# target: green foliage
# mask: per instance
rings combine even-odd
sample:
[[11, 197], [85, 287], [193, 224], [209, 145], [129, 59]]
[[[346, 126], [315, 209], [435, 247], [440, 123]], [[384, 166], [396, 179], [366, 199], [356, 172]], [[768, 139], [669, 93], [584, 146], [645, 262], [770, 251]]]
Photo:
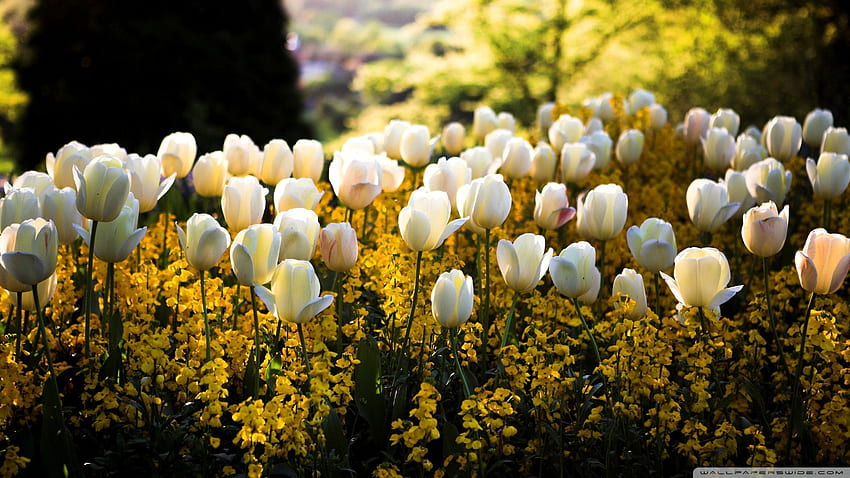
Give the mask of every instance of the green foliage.
[[13, 123], [18, 117], [27, 100], [27, 96], [17, 88], [14, 73], [10, 66], [17, 43], [6, 23], [0, 22], [0, 173], [8, 173], [12, 166], [11, 155], [4, 141]]

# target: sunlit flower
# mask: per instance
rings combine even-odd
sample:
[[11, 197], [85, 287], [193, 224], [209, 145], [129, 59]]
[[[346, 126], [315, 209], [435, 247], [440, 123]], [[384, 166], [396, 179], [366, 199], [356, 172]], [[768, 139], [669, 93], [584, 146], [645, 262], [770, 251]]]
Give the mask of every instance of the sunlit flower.
[[545, 240], [543, 236], [530, 233], [521, 234], [514, 242], [501, 239], [497, 246], [497, 258], [499, 267], [506, 284], [510, 289], [521, 293], [528, 292], [534, 289], [547, 271], [553, 252], [551, 248], [545, 250]]
[[743, 285], [734, 286], [727, 288], [731, 275], [728, 262], [724, 254], [715, 248], [701, 248], [691, 247], [683, 250], [676, 256], [673, 278], [661, 272], [671, 291], [679, 303], [693, 307], [703, 307], [714, 310], [729, 300], [742, 289]]
[[162, 176], [168, 177], [174, 174], [176, 178], [182, 178], [188, 175], [192, 168], [197, 152], [197, 144], [195, 138], [191, 133], [183, 132], [176, 132], [168, 135], [163, 139], [158, 150], [157, 155], [161, 163], [162, 171]]
[[319, 190], [311, 178], [306, 177], [304, 178], [285, 178], [276, 184], [273, 198], [275, 206], [275, 210], [279, 213], [290, 209], [297, 208], [315, 209], [325, 192]]
[[473, 284], [471, 276], [465, 276], [460, 270], [454, 269], [449, 272], [443, 272], [438, 278], [432, 290], [431, 299], [433, 316], [444, 328], [457, 328], [467, 321], [471, 315], [473, 307]]
[[562, 184], [549, 182], [545, 185], [541, 191], [537, 191], [535, 195], [535, 206], [533, 215], [536, 224], [540, 227], [547, 230], [554, 230], [559, 228], [571, 220], [576, 215], [576, 210], [569, 206], [566, 186]]
[[819, 294], [832, 294], [840, 288], [850, 268], [850, 239], [839, 233], [828, 233], [824, 228], [817, 228], [809, 233], [803, 249], [795, 254], [795, 263], [801, 286], [807, 291]]
[[265, 197], [268, 189], [262, 187], [258, 179], [254, 176], [231, 177], [224, 188], [221, 203], [222, 212], [229, 229], [235, 234], [251, 225], [260, 223], [265, 209]]
[[414, 251], [428, 251], [440, 247], [447, 237], [462, 226], [467, 221], [466, 217], [449, 222], [451, 214], [451, 204], [446, 193], [438, 190], [432, 191], [423, 186], [410, 194], [407, 206], [402, 209], [398, 218], [399, 229], [406, 244]]
[[255, 285], [255, 291], [273, 315], [287, 322], [302, 324], [314, 317], [330, 306], [333, 301], [333, 295], [325, 295], [320, 297], [321, 287], [319, 280], [310, 262], [292, 259], [286, 259], [278, 264], [274, 270], [271, 280], [270, 289], [260, 285]]

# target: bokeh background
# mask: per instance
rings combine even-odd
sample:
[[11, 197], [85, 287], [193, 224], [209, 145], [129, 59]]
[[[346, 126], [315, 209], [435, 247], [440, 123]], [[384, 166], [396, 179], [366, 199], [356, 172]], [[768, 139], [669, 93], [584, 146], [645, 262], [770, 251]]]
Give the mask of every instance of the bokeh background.
[[522, 124], [531, 125], [538, 104], [553, 100], [569, 107], [607, 91], [626, 94], [635, 88], [651, 89], [676, 121], [692, 106], [735, 108], [745, 124], [760, 125], [778, 113], [803, 118], [813, 107], [830, 108], [838, 125], [847, 124], [850, 111], [850, 63], [844, 60], [850, 48], [850, 2], [773, 0], [654, 0], [634, 1], [580, 0], [239, 0], [150, 0], [143, 2], [118, 2], [107, 0], [1, 0], [0, 15], [0, 173], [41, 167], [45, 154], [74, 139], [89, 145], [115, 141], [134, 153], [155, 153], [162, 137], [175, 130], [190, 131], [197, 137], [199, 152], [219, 150], [227, 133], [248, 134], [260, 145], [275, 137], [291, 141], [310, 136], [331, 143], [347, 133], [381, 130], [388, 120], [399, 117], [437, 129], [448, 120], [470, 121], [474, 107], [486, 103], [498, 111], [511, 111]]

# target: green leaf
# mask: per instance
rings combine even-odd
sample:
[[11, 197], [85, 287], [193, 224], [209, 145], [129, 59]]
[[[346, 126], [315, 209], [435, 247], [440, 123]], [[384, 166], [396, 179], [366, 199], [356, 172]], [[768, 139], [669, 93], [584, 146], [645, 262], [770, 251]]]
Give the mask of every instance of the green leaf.
[[322, 427], [325, 437], [325, 443], [330, 455], [334, 455], [340, 459], [340, 463], [344, 469], [348, 467], [348, 461], [349, 443], [347, 439], [340, 419], [334, 408], [331, 408], [327, 417], [323, 420]]
[[354, 396], [359, 414], [366, 420], [369, 425], [372, 438], [378, 443], [382, 443], [385, 436], [385, 405], [382, 397], [380, 352], [376, 343], [373, 338], [369, 337], [360, 341], [358, 345], [357, 358], [359, 362], [354, 368]]
[[42, 429], [40, 445], [43, 465], [49, 477], [72, 477], [81, 476], [79, 465], [69, 430], [65, 425], [62, 410], [62, 405], [56, 380], [51, 374], [44, 385], [42, 399], [43, 410]]
[[259, 393], [259, 374], [258, 365], [255, 359], [255, 351], [252, 349], [245, 371], [243, 381], [245, 388], [246, 395], [250, 396], [253, 398], [257, 398]]

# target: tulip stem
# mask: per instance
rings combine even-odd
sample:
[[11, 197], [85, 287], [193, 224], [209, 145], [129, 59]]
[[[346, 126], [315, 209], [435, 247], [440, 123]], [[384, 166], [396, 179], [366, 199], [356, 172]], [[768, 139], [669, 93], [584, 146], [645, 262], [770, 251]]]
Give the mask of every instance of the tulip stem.
[[[93, 297], [93, 270], [94, 252], [98, 221], [92, 219], [92, 225], [89, 248], [87, 271], [87, 279], [84, 302], [85, 318], [85, 326], [84, 336], [85, 334], [84, 351], [85, 356], [87, 363], [91, 356], [91, 325], [90, 323]], [[90, 368], [90, 372], [94, 370]]]
[[22, 337], [24, 333], [23, 328], [23, 319], [22, 300], [23, 292], [18, 291], [20, 292], [16, 292], [16, 303], [15, 314], [17, 331], [16, 344], [16, 355], [20, 355], [22, 341]]
[[603, 240], [600, 245], [599, 261], [600, 283], [599, 291], [595, 307], [596, 317], [602, 317], [602, 300], [603, 292], [605, 289], [605, 284], [606, 270], [605, 272], [606, 247], [607, 241]]
[[484, 254], [485, 287], [484, 294], [484, 304], [481, 323], [483, 328], [482, 333], [482, 354], [481, 362], [485, 369], [487, 365], [489, 326], [490, 291], [491, 286], [490, 279], [490, 251], [489, 246], [491, 229], [485, 229]]
[[367, 205], [363, 210], [363, 220], [362, 227], [360, 235], [361, 241], [365, 241], [366, 239], [367, 228], [369, 207]]
[[210, 326], [208, 318], [206, 299], [205, 276], [205, 270], [200, 270], [200, 280], [201, 294], [202, 308], [205, 330], [205, 358], [206, 362], [210, 362], [211, 352], [211, 335]]
[[793, 432], [796, 422], [801, 425], [800, 429], [801, 437], [803, 432], [802, 428], [803, 418], [803, 413], [800, 394], [802, 385], [801, 379], [803, 370], [805, 349], [807, 338], [809, 321], [816, 293], [812, 292], [809, 299], [805, 315], [803, 327], [801, 333], [801, 341], [799, 350], [795, 376], [792, 385], [791, 418], [788, 427], [786, 457], [786, 461], [790, 461], [790, 458], [792, 446], [791, 441], [793, 436]]
[[[170, 212], [168, 207], [166, 207], [165, 212], [163, 232], [162, 239], [162, 246], [159, 260], [161, 269], [165, 269], [168, 264], [167, 232], [169, 228], [170, 218]], [[93, 244], [93, 238], [92, 241]]]
[[661, 312], [660, 295], [660, 275], [657, 271], [654, 275], [654, 282], [655, 304], [655, 312], [656, 316], [660, 319]]
[[824, 229], [829, 230], [830, 228], [831, 217], [832, 201], [831, 199], [827, 199], [824, 201], [823, 216], [823, 221], [822, 219]]
[[515, 310], [519, 297], [519, 293], [517, 290], [514, 294], [508, 316], [507, 315], [506, 323], [501, 342], [501, 348], [504, 348], [509, 340], [511, 335], [513, 335], [513, 330], [515, 326]]
[[254, 343], [255, 351], [254, 368], [255, 366], [253, 377], [254, 383], [250, 384], [253, 392], [254, 398], [257, 398], [259, 391], [259, 373], [261, 357], [260, 348], [261, 342], [259, 322], [256, 301], [256, 295], [253, 287], [249, 287], [251, 298], [251, 303], [253, 316], [255, 336]]
[[301, 344], [303, 359], [305, 364], [305, 368], [307, 376], [307, 381], [309, 384], [311, 372], [311, 366], [309, 356], [303, 331], [303, 326], [301, 323], [297, 323], [297, 330]]
[[[588, 324], [585, 319], [584, 315], [581, 311], [581, 306], [577, 298], [572, 299], [574, 305], [583, 327], [590, 341], [597, 360], [598, 365], [601, 367], [601, 357], [597, 343]], [[603, 380], [604, 382], [604, 374], [602, 374]]]
[[778, 335], [770, 297], [770, 293], [768, 267], [768, 257], [763, 257], [763, 275], [765, 287], [765, 297], [770, 325], [771, 327], [772, 334], [779, 352], [780, 361], [786, 374], [789, 370], [783, 347]]
[[343, 288], [344, 272], [335, 272], [334, 288], [336, 295], [336, 308], [338, 325], [337, 350], [338, 355], [342, 355], [343, 345], [343, 296], [342, 298]]
[[452, 349], [452, 353], [457, 369], [458, 373], [461, 377], [464, 389], [465, 397], [467, 399], [472, 395], [470, 386], [467, 379], [465, 374], [462, 369], [459, 359], [459, 349], [457, 345], [457, 337], [455, 332], [460, 333], [459, 327], [457, 331], [449, 330], [449, 334], [451, 341]]
[[417, 304], [419, 289], [419, 282], [421, 266], [423, 251], [417, 251], [414, 280], [414, 288], [410, 312], [407, 321], [405, 334], [403, 340], [400, 344], [398, 363], [398, 368], [401, 368], [402, 356], [408, 344], [410, 334]]

